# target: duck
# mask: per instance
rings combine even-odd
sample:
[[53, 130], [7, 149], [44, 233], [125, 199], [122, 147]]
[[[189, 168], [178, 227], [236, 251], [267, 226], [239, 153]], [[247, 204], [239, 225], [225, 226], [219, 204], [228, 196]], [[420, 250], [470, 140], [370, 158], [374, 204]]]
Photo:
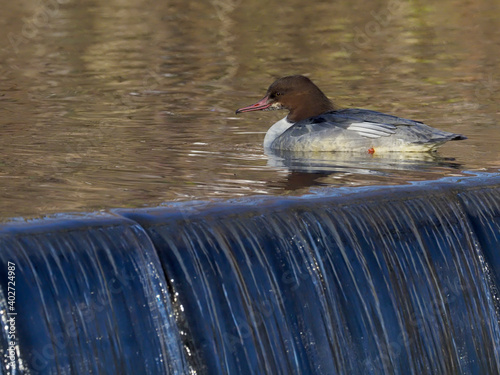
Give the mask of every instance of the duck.
[[344, 152], [367, 152], [372, 154], [376, 152], [432, 152], [448, 141], [468, 139], [464, 135], [448, 132], [431, 127], [422, 122], [399, 117], [367, 109], [353, 108], [339, 109], [308, 77], [301, 75], [293, 75], [280, 78], [270, 85], [264, 97], [256, 103], [236, 110], [236, 114], [255, 111], [288, 110], [288, 114], [269, 128], [263, 142], [264, 149], [270, 150]]

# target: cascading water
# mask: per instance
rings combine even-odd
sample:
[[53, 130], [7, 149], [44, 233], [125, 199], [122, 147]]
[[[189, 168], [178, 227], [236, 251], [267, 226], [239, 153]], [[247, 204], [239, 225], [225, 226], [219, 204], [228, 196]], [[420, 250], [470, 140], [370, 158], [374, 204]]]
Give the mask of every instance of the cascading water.
[[[17, 319], [19, 359], [17, 373], [202, 374], [500, 374], [500, 334], [497, 297], [500, 233], [500, 180], [497, 175], [416, 186], [336, 190], [333, 196], [293, 198], [257, 198], [217, 204], [186, 205], [146, 210], [116, 210], [123, 217], [97, 218], [27, 225], [7, 225], [0, 233], [0, 279], [3, 287], [2, 318], [6, 320], [6, 265], [9, 260], [17, 264]], [[47, 346], [44, 367], [35, 359]], [[0, 343], [5, 354], [8, 346], [5, 331]]]
[[[18, 348], [16, 368], [7, 367], [8, 341], [4, 330], [1, 343], [4, 373], [13, 374], [180, 374], [188, 372], [176, 325], [173, 319], [171, 303], [166, 291], [166, 283], [155, 251], [149, 239], [138, 225], [123, 218], [105, 217], [93, 217], [89, 219], [65, 219], [19, 226], [7, 226], [0, 235], [0, 280], [7, 280], [8, 262], [15, 264], [15, 309], [9, 310], [6, 302], [7, 288], [2, 288], [1, 300], [3, 327], [8, 330], [7, 320], [14, 317]], [[14, 310], [17, 315], [7, 315]]]
[[131, 216], [146, 228], [157, 248], [172, 288], [179, 296], [178, 305], [183, 307], [187, 321], [184, 328], [194, 339], [192, 350], [208, 364], [208, 373], [288, 373], [351, 374], [496, 373], [499, 369], [498, 344], [500, 336], [489, 283], [474, 235], [454, 195], [439, 194], [435, 196], [396, 200], [379, 199], [372, 201], [328, 206], [324, 200], [312, 200], [290, 207], [251, 208], [232, 215], [222, 212], [208, 212], [195, 218], [169, 220], [170, 214], [150, 219], [141, 214]]
[[483, 251], [489, 267], [495, 278], [495, 286], [500, 285], [500, 191], [493, 189], [484, 189], [469, 192], [467, 191], [458, 194], [465, 207], [470, 222], [474, 231], [477, 235], [480, 247]]

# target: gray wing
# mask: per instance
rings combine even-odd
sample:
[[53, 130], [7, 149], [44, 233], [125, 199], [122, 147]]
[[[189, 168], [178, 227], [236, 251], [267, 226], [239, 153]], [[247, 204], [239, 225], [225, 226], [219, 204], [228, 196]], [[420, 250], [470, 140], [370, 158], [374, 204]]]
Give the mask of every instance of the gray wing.
[[367, 138], [377, 138], [390, 136], [396, 132], [396, 126], [391, 124], [368, 121], [361, 119], [356, 119], [345, 116], [339, 116], [335, 113], [334, 115], [328, 113], [326, 114], [314, 117], [298, 122], [283, 133], [283, 136], [290, 137], [299, 137], [313, 132], [317, 134], [324, 133], [333, 133], [348, 130], [355, 132], [360, 136]]
[[379, 123], [398, 126], [399, 125], [403, 125], [410, 126], [422, 124], [422, 122], [403, 118], [375, 111], [363, 109], [354, 108], [344, 109], [328, 113], [338, 117], [343, 117], [348, 118], [359, 121], [359, 120], [371, 122], [375, 123]]

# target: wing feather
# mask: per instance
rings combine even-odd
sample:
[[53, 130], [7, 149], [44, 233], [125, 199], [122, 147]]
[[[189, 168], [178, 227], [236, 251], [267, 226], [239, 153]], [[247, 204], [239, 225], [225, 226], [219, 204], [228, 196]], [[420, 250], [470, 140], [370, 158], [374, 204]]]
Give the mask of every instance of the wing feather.
[[349, 125], [346, 129], [357, 132], [361, 136], [369, 138], [374, 138], [385, 137], [390, 136], [395, 133], [396, 127], [393, 125], [388, 124], [376, 123], [365, 121], [361, 122], [356, 122]]

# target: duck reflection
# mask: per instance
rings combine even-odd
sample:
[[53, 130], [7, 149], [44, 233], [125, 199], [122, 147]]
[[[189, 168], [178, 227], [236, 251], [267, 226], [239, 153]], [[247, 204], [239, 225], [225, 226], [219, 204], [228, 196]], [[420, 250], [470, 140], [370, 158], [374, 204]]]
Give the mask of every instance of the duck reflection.
[[410, 181], [414, 178], [423, 179], [421, 173], [427, 176], [427, 173], [440, 174], [461, 170], [461, 164], [456, 162], [454, 158], [445, 158], [436, 153], [383, 153], [379, 154], [338, 152], [300, 152], [281, 150], [265, 150], [268, 160], [268, 166], [275, 168], [284, 169], [288, 172], [287, 181], [287, 189], [294, 190], [308, 186], [323, 185], [322, 178], [330, 176], [338, 179], [339, 184], [343, 185], [342, 178], [347, 179], [351, 183], [356, 180], [363, 181], [367, 179], [373, 179], [380, 182], [384, 179], [387, 184], [387, 179]]

